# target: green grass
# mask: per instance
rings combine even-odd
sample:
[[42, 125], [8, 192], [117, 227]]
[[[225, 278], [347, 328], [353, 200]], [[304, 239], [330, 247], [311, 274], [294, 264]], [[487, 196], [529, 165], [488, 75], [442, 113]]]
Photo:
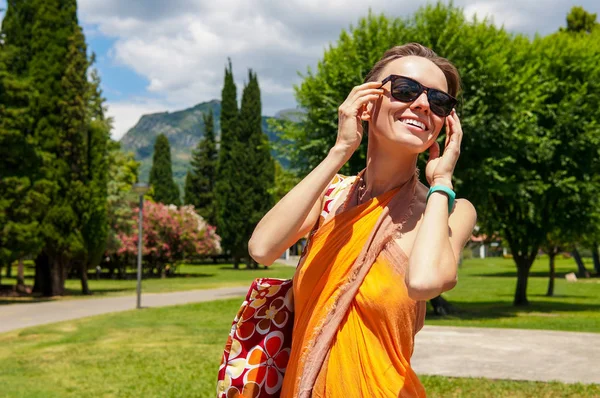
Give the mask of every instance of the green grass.
[[[459, 272], [458, 286], [443, 295], [459, 312], [452, 316], [438, 318], [429, 313], [425, 323], [434, 325], [491, 327], [596, 332], [600, 332], [600, 278], [580, 279], [576, 282], [567, 282], [563, 275], [576, 269], [573, 259], [557, 259], [557, 277], [555, 281], [555, 294], [552, 298], [545, 296], [548, 283], [548, 267], [547, 258], [539, 258], [532, 267], [528, 285], [529, 306], [517, 308], [512, 305], [516, 284], [516, 268], [512, 260], [500, 258], [489, 258], [485, 260], [475, 259], [465, 261]], [[588, 263], [588, 270], [592, 269]]]
[[[216, 376], [221, 354], [232, 319], [240, 303], [240, 299], [227, 300], [181, 306], [149, 309], [112, 314], [0, 334], [0, 396], [33, 398], [74, 397], [214, 397], [216, 386]], [[560, 397], [573, 396], [588, 397], [600, 395], [600, 385], [522, 382], [438, 377], [421, 377], [430, 397]]]
[[[512, 259], [494, 258], [465, 260], [459, 271], [459, 282], [456, 288], [443, 295], [459, 312], [444, 318], [436, 317], [430, 312], [425, 323], [434, 325], [519, 328], [573, 331], [600, 332], [600, 278], [581, 279], [571, 284], [564, 279], [564, 274], [576, 270], [573, 259], [558, 259], [554, 297], [545, 297], [548, 282], [547, 259], [542, 256], [532, 267], [528, 288], [529, 306], [517, 308], [512, 305], [516, 282], [516, 268]], [[275, 264], [267, 269], [253, 270], [234, 270], [230, 264], [214, 265], [183, 265], [178, 268], [176, 277], [162, 279], [156, 278], [143, 280], [143, 292], [152, 293], [215, 288], [230, 286], [248, 286], [255, 277], [291, 278], [295, 268]], [[105, 280], [90, 280], [90, 285], [95, 297], [135, 294], [136, 280]], [[71, 297], [79, 298], [79, 280], [68, 280], [66, 286]], [[0, 304], [31, 302], [31, 298], [17, 300], [0, 297]], [[28, 283], [33, 283], [33, 270], [28, 268]], [[14, 283], [14, 279], [3, 278], [3, 284]], [[593, 269], [591, 264], [587, 264], [589, 270]], [[33, 299], [39, 301], [48, 299]]]
[[[202, 289], [210, 289], [223, 287], [248, 285], [257, 277], [291, 278], [296, 268], [275, 264], [266, 269], [262, 267], [258, 270], [248, 270], [242, 265], [240, 270], [234, 270], [232, 264], [202, 265], [191, 265], [183, 264], [177, 268], [176, 276], [167, 278], [147, 278], [142, 281], [142, 288], [144, 293], [158, 293]], [[136, 294], [136, 280], [134, 274], [129, 274], [130, 279], [122, 280], [101, 279], [97, 280], [90, 278], [89, 285], [94, 297], [132, 295]], [[81, 287], [79, 279], [68, 279], [65, 284], [67, 296], [63, 298], [82, 298], [91, 296], [81, 296]], [[46, 301], [49, 299], [37, 298], [0, 298], [0, 304], [6, 304], [22, 302]], [[26, 268], [25, 281], [27, 285], [33, 285], [34, 268], [30, 265]], [[16, 279], [3, 277], [2, 285], [16, 285]], [[17, 272], [15, 267], [13, 274]]]

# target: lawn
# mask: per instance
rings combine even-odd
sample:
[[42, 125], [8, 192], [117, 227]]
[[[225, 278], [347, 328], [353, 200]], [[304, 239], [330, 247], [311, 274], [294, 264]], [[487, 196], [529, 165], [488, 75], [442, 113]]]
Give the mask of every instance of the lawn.
[[[516, 268], [512, 260], [501, 258], [475, 259], [465, 260], [459, 270], [459, 282], [456, 288], [443, 295], [458, 310], [455, 314], [442, 318], [436, 317], [430, 312], [426, 320], [426, 324], [439, 325], [519, 328], [573, 331], [600, 332], [600, 278], [580, 279], [576, 282], [567, 282], [563, 275], [576, 269], [573, 259], [558, 259], [554, 297], [545, 297], [548, 280], [547, 259], [542, 257], [533, 264], [528, 286], [529, 307], [516, 308], [512, 306], [516, 282]], [[164, 279], [156, 278], [143, 280], [143, 292], [152, 293], [215, 288], [229, 286], [248, 286], [255, 277], [289, 278], [293, 275], [294, 267], [275, 265], [257, 270], [234, 270], [230, 264], [213, 265], [183, 265], [178, 268], [177, 276]], [[136, 280], [90, 280], [90, 287], [94, 293], [93, 297], [135, 294]], [[79, 280], [67, 280], [67, 287], [71, 298], [79, 298]], [[20, 302], [31, 302], [31, 297], [20, 301], [0, 297], [0, 304]], [[11, 279], [3, 278], [3, 284], [15, 283]], [[32, 269], [27, 271], [32, 279]], [[592, 271], [592, 266], [588, 263], [588, 269]], [[31, 278], [28, 283], [33, 283]]]
[[[240, 304], [240, 299], [227, 300], [181, 306], [149, 309], [112, 314], [0, 334], [0, 395], [10, 397], [42, 398], [65, 397], [214, 397], [218, 364], [233, 315]], [[596, 385], [502, 381], [427, 376], [421, 378], [430, 397], [591, 397], [600, 395], [600, 386]]]
[[[464, 261], [459, 273], [458, 285], [452, 290], [445, 293], [444, 297], [458, 309], [458, 314], [442, 318], [437, 318], [429, 313], [425, 323], [435, 325], [441, 325], [538, 329], [573, 331], [600, 332], [600, 278], [580, 279], [576, 282], [566, 282], [564, 275], [575, 270], [575, 262], [571, 259], [557, 259], [554, 297], [545, 296], [548, 283], [548, 269], [547, 258], [542, 257], [534, 262], [528, 282], [528, 296], [530, 303], [529, 307], [514, 308], [512, 302], [516, 286], [516, 268], [512, 260], [500, 258], [476, 259]], [[588, 271], [594, 269], [588, 264]]]
[[[202, 289], [210, 289], [224, 287], [249, 285], [252, 280], [259, 277], [291, 278], [296, 268], [275, 264], [266, 269], [262, 266], [257, 270], [248, 270], [242, 265], [240, 270], [233, 269], [233, 264], [200, 265], [183, 264], [178, 267], [175, 276], [166, 278], [145, 278], [142, 283], [143, 293], [158, 293]], [[136, 294], [136, 276], [132, 272], [127, 276], [131, 279], [121, 280], [103, 279], [95, 280], [90, 274], [89, 287], [93, 293], [92, 297], [131, 295]], [[79, 279], [68, 279], [65, 284], [67, 292], [66, 298], [81, 298], [81, 285]], [[48, 299], [16, 298], [6, 298], [0, 297], [0, 304], [8, 304], [18, 302], [45, 301]], [[33, 285], [34, 269], [30, 264], [26, 269], [25, 277], [27, 285]], [[16, 279], [3, 277], [2, 285], [16, 285]], [[13, 274], [17, 271], [15, 267]]]

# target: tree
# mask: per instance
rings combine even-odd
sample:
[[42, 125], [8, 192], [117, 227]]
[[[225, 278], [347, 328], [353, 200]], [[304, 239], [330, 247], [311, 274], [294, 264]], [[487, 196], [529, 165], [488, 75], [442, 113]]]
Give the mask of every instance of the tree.
[[[600, 86], [597, 82], [600, 72], [596, 60], [600, 47], [596, 42], [599, 36], [597, 32], [590, 34], [579, 34], [562, 31], [539, 40], [536, 46], [542, 50], [541, 58], [544, 62], [543, 73], [549, 89], [539, 123], [548, 135], [556, 138], [552, 147], [552, 156], [542, 173], [544, 179], [548, 180], [550, 184], [545, 196], [550, 202], [547, 217], [551, 219], [551, 241], [561, 241], [564, 248], [573, 248], [575, 260], [581, 259], [575, 245], [581, 243], [591, 246], [598, 235], [598, 220], [600, 207], [598, 206], [599, 184], [598, 175], [600, 164], [595, 153], [600, 147], [599, 129], [595, 121], [600, 115]], [[548, 295], [553, 294], [553, 256], [551, 256], [551, 265]], [[582, 262], [577, 262], [582, 276], [587, 273]]]
[[87, 124], [86, 149], [87, 149], [84, 180], [88, 191], [88, 199], [84, 207], [83, 227], [82, 232], [85, 245], [85, 256], [80, 262], [80, 268], [79, 272], [81, 280], [83, 294], [89, 294], [89, 289], [87, 281], [87, 273], [89, 269], [99, 265], [107, 246], [108, 232], [108, 215], [107, 210], [109, 163], [109, 149], [111, 120], [105, 118], [105, 111], [104, 100], [100, 86], [100, 80], [97, 70], [92, 70], [87, 101]]
[[205, 127], [204, 137], [198, 142], [196, 149], [192, 152], [191, 167], [186, 176], [185, 187], [185, 203], [193, 205], [200, 216], [201, 216], [211, 225], [216, 225], [216, 219], [214, 197], [214, 190], [218, 157], [214, 129], [214, 118], [211, 110], [203, 115], [203, 119]]
[[596, 20], [598, 14], [587, 12], [583, 7], [579, 6], [573, 6], [567, 16], [567, 25], [566, 32], [582, 32], [591, 33], [593, 29], [597, 27], [598, 23]]
[[[31, 115], [34, 120], [33, 135], [41, 161], [36, 173], [31, 176], [35, 185], [42, 187], [48, 204], [39, 220], [39, 228], [43, 241], [43, 248], [36, 258], [36, 273], [34, 290], [45, 295], [61, 295], [64, 291], [64, 280], [73, 260], [83, 254], [84, 247], [81, 232], [81, 203], [85, 202], [86, 188], [81, 180], [85, 153], [84, 131], [86, 123], [84, 98], [87, 91], [87, 58], [84, 41], [77, 19], [75, 1], [51, 1], [32, 0], [10, 2], [9, 7], [22, 7], [23, 14], [17, 9], [5, 32], [7, 40], [22, 44], [21, 57], [17, 63], [22, 69], [23, 76], [27, 76], [37, 95], [35, 105], [31, 107]], [[17, 25], [24, 20], [15, 16], [26, 14], [29, 20], [21, 26]]]
[[251, 258], [247, 252], [247, 243], [255, 227], [260, 220], [273, 205], [271, 191], [274, 185], [275, 171], [274, 161], [271, 155], [268, 139], [262, 129], [261, 104], [260, 91], [257, 75], [250, 70], [248, 76], [249, 80], [243, 91], [240, 115], [240, 143], [247, 143], [245, 152], [239, 156], [239, 168], [244, 171], [239, 182], [240, 186], [245, 192], [240, 198], [243, 203], [244, 216], [246, 220], [243, 239], [245, 254], [249, 267], [251, 263]]
[[180, 206], [180, 194], [179, 189], [173, 179], [170, 144], [165, 134], [160, 134], [157, 138], [155, 143], [154, 150], [152, 167], [150, 173], [150, 184], [154, 189], [153, 199], [158, 202]]
[[241, 159], [246, 155], [247, 143], [241, 142], [239, 128], [239, 113], [237, 105], [237, 94], [233, 76], [231, 60], [225, 69], [224, 84], [222, 92], [221, 111], [221, 133], [217, 174], [215, 185], [215, 196], [217, 223], [217, 231], [221, 237], [223, 249], [233, 257], [234, 267], [238, 269], [240, 259], [248, 254], [245, 248], [245, 231], [247, 223], [246, 212], [242, 200], [246, 192], [240, 181], [246, 171], [239, 167]]
[[[34, 9], [29, 1], [13, 1], [8, 8], [2, 24], [2, 41], [0, 45], [0, 271], [1, 278], [2, 265], [7, 264], [7, 273], [13, 261], [28, 255], [36, 255], [42, 248], [42, 241], [39, 229], [39, 221], [48, 202], [48, 185], [38, 179], [38, 175], [43, 156], [35, 140], [32, 109], [37, 100], [36, 91], [27, 75], [27, 63], [29, 59], [29, 41], [32, 23], [31, 19]], [[17, 285], [20, 290], [25, 283], [20, 271], [17, 277]]]

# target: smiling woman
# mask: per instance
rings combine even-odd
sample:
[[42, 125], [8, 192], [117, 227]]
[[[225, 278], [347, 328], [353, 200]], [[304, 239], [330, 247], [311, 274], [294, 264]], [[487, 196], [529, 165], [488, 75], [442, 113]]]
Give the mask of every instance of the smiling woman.
[[[420, 44], [411, 43], [388, 50], [367, 76], [364, 84], [354, 87], [339, 109], [338, 136], [327, 157], [262, 219], [249, 242], [249, 249], [255, 260], [269, 265], [288, 247], [308, 233], [309, 239], [295, 274], [293, 288], [295, 317], [290, 358], [283, 382], [282, 397], [374, 397], [425, 396], [425, 392], [410, 364], [415, 335], [424, 324], [425, 301], [455, 287], [457, 280], [457, 263], [462, 249], [470, 236], [476, 220], [475, 208], [465, 199], [454, 200], [452, 177], [460, 152], [462, 129], [454, 107], [460, 84], [457, 70], [451, 63]], [[336, 174], [358, 148], [363, 136], [363, 122], [368, 123], [369, 133], [366, 168], [353, 178]], [[430, 188], [418, 182], [417, 156], [428, 150], [430, 155], [425, 172]], [[445, 125], [447, 134], [443, 156], [436, 140]]]

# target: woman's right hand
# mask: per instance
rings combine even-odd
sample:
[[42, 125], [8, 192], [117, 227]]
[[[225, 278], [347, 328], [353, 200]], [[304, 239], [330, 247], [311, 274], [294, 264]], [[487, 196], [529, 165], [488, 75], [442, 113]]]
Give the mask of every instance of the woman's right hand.
[[370, 120], [372, 108], [368, 109], [367, 105], [371, 102], [377, 100], [383, 93], [383, 89], [379, 88], [382, 82], [369, 82], [354, 87], [346, 99], [338, 109], [338, 134], [335, 146], [340, 149], [350, 157], [359, 146], [363, 135], [363, 130], [362, 121]]

